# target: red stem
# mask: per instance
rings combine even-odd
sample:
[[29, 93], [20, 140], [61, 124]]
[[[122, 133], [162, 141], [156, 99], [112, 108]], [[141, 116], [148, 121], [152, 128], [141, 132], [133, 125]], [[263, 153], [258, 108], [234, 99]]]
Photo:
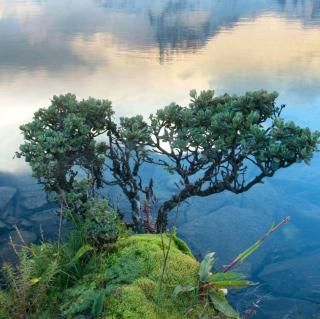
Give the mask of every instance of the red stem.
[[[265, 234], [257, 241], [257, 243], [261, 243], [265, 241], [270, 235], [283, 225], [289, 222], [291, 218], [290, 216], [286, 216], [283, 220], [274, 226]], [[222, 271], [224, 273], [228, 271], [232, 268], [241, 260], [241, 256], [240, 255], [234, 259], [231, 263], [226, 266], [225, 267]]]

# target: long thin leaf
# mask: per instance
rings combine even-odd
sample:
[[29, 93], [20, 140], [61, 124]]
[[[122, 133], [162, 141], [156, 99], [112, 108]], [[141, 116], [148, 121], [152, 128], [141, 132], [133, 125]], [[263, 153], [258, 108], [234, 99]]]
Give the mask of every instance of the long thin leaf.
[[223, 295], [213, 290], [210, 290], [209, 293], [209, 297], [210, 299], [213, 304], [214, 308], [222, 313], [227, 317], [232, 318], [238, 318], [238, 314], [234, 309], [228, 302]]
[[239, 257], [239, 261], [243, 262], [243, 261], [256, 251], [257, 249], [261, 247], [262, 243], [262, 242], [259, 241], [257, 242], [240, 254], [239, 253], [238, 259]]
[[87, 244], [87, 245], [82, 246], [77, 252], [72, 260], [72, 262], [74, 262], [78, 260], [83, 256], [90, 251], [92, 251], [94, 248], [90, 245]]
[[213, 252], [209, 253], [208, 253], [203, 260], [200, 265], [199, 272], [199, 278], [201, 282], [207, 282], [208, 278], [214, 262], [215, 260], [215, 253]]
[[223, 281], [213, 282], [213, 283], [216, 287], [223, 288], [232, 288], [234, 289], [245, 288], [245, 287], [257, 285], [257, 283], [245, 280], [225, 280], [227, 281]]
[[241, 280], [245, 278], [245, 277], [243, 274], [234, 272], [222, 273], [224, 272], [218, 272], [209, 276], [209, 281], [212, 282], [222, 281], [229, 280]]
[[173, 294], [174, 296], [178, 296], [181, 293], [194, 291], [197, 288], [191, 285], [184, 286], [180, 285], [179, 285], [175, 287]]
[[33, 278], [30, 280], [31, 284], [31, 286], [36, 285], [39, 281], [40, 283], [41, 277], [36, 277], [34, 278]]
[[286, 216], [282, 221], [277, 224], [273, 223], [271, 227], [267, 233], [266, 233], [256, 242], [243, 252], [238, 255], [234, 260], [223, 269], [223, 273], [228, 271], [235, 266], [238, 262], [242, 262], [257, 250], [266, 240], [270, 235], [282, 226], [290, 221], [291, 216]]
[[96, 317], [98, 316], [102, 313], [104, 305], [105, 295], [105, 291], [103, 290], [101, 290], [98, 294], [94, 300], [94, 303], [93, 303], [91, 312], [94, 317]]

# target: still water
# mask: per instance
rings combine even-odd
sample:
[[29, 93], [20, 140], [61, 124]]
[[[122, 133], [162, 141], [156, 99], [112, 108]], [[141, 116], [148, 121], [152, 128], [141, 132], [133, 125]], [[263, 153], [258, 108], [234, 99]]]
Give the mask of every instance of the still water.
[[[320, 0], [59, 0], [0, 0], [0, 172], [20, 174], [28, 169], [21, 161], [12, 158], [21, 140], [17, 126], [31, 119], [34, 111], [48, 104], [51, 95], [73, 92], [80, 98], [93, 97], [111, 99], [118, 115], [148, 114], [173, 101], [183, 104], [188, 102], [188, 90], [212, 88], [219, 94], [226, 92], [241, 94], [248, 90], [263, 89], [280, 92], [279, 103], [288, 104], [283, 116], [311, 129], [320, 129]], [[262, 284], [259, 288], [234, 297], [234, 302], [240, 310], [252, 307], [258, 318], [293, 318], [301, 311], [307, 318], [317, 311], [317, 303], [320, 299], [320, 239], [318, 235], [320, 228], [320, 160], [317, 156], [310, 167], [298, 165], [240, 197], [221, 195], [215, 200], [205, 202], [208, 207], [204, 215], [203, 202], [195, 200], [180, 221], [180, 233], [198, 253], [214, 250], [221, 254], [221, 263], [225, 263], [269, 227], [269, 222], [286, 214], [293, 214], [293, 222], [257, 255], [255, 262], [247, 265], [247, 272]]]

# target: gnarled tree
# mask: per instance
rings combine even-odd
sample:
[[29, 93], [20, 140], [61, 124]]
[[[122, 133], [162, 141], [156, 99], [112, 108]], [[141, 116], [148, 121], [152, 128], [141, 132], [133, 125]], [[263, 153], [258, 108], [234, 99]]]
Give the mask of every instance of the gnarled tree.
[[214, 91], [204, 91], [197, 95], [196, 91], [191, 91], [191, 103], [186, 108], [173, 103], [151, 116], [152, 150], [162, 156], [158, 162], [180, 178], [180, 186], [176, 193], [162, 203], [159, 209], [157, 217], [157, 230], [162, 232], [166, 228], [169, 211], [190, 197], [197, 196], [203, 197], [227, 191], [238, 194], [247, 191], [256, 184], [261, 183], [264, 178], [273, 176], [277, 170], [288, 167], [297, 162], [303, 161], [308, 162], [316, 150], [319, 139], [319, 132], [312, 133], [308, 128], [301, 128], [292, 122], [286, 122], [280, 117], [283, 105], [277, 106], [275, 102], [278, 93], [268, 93], [264, 91], [250, 92], [242, 96], [231, 96], [227, 94], [214, 98]]
[[[26, 142], [20, 146], [19, 156], [23, 156], [30, 163], [35, 177], [43, 184], [47, 192], [64, 193], [76, 193], [77, 198], [73, 197], [72, 202], [77, 203], [77, 210], [80, 214], [86, 200], [81, 198], [84, 193], [79, 174], [87, 174], [83, 182], [90, 181], [92, 190], [102, 187], [103, 183], [120, 186], [131, 205], [134, 228], [137, 232], [144, 232], [145, 218], [142, 211], [142, 200], [149, 200], [153, 195], [153, 180], [143, 180], [140, 169], [145, 163], [160, 165], [167, 171], [179, 177], [179, 186], [176, 192], [162, 202], [157, 212], [156, 230], [161, 232], [166, 229], [169, 212], [187, 199], [196, 196], [204, 197], [226, 191], [239, 194], [262, 182], [264, 178], [273, 176], [276, 171], [301, 161], [309, 162], [319, 143], [319, 132], [312, 132], [307, 128], [301, 128], [292, 122], [286, 122], [280, 117], [284, 106], [277, 106], [275, 102], [277, 94], [264, 91], [249, 92], [242, 96], [231, 96], [227, 94], [216, 97], [211, 90], [201, 92], [191, 91], [191, 103], [187, 106], [181, 106], [173, 103], [150, 116], [150, 122], [144, 121], [141, 115], [120, 119], [120, 123], [116, 124], [110, 101], [90, 99], [78, 102], [73, 94], [53, 98], [51, 106], [47, 109], [41, 109], [35, 113], [33, 121], [21, 127]], [[110, 171], [113, 180], [105, 180], [104, 173], [106, 168]], [[106, 142], [98, 142], [96, 138], [105, 133]]]
[[129, 118], [121, 118], [119, 125], [115, 124], [111, 114], [109, 118], [110, 128], [108, 132], [108, 149], [106, 166], [113, 175], [114, 180], [110, 181], [106, 181], [106, 185], [117, 185], [120, 187], [130, 203], [134, 230], [137, 232], [144, 232], [146, 224], [143, 214], [141, 194], [147, 200], [152, 192], [152, 183], [151, 179], [145, 186], [140, 174], [142, 165], [146, 162], [149, 157], [149, 151], [147, 146], [150, 141], [149, 127], [140, 115]]
[[96, 138], [109, 130], [107, 120], [113, 112], [109, 101], [90, 98], [86, 100], [77, 101], [75, 95], [67, 94], [66, 95], [54, 96], [49, 107], [40, 109], [35, 113], [32, 121], [20, 127], [24, 137], [24, 142], [20, 147], [20, 152], [16, 152], [18, 157], [24, 157], [26, 162], [30, 164], [34, 177], [41, 183], [48, 194], [54, 193], [60, 202], [62, 194], [65, 198], [71, 195], [73, 204], [77, 206], [77, 213], [81, 214], [82, 205], [94, 190], [103, 186], [103, 180], [105, 157], [107, 146], [105, 142], [98, 142]]

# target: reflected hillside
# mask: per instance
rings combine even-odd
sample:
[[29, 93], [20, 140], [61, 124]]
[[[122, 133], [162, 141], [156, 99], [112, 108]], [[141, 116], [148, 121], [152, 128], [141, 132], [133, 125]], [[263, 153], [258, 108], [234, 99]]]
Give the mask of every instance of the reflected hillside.
[[[169, 60], [171, 55], [181, 52], [193, 52], [203, 47], [215, 34], [224, 29], [230, 29], [239, 23], [243, 20], [253, 20], [262, 15], [277, 15], [285, 17], [287, 19], [295, 19], [300, 20], [305, 25], [310, 25], [319, 24], [320, 6], [320, 1], [305, 0], [298, 1], [294, 0], [280, 0], [276, 2], [261, 0], [252, 0], [246, 1], [242, 0], [210, 1], [175, 0], [161, 1], [108, 1], [104, 0], [100, 3], [109, 11], [121, 11], [121, 15], [116, 15], [117, 25], [125, 24], [127, 19], [123, 19], [124, 12], [128, 19], [135, 17], [137, 18], [136, 31], [139, 27], [139, 21], [143, 21], [147, 24], [147, 18], [153, 33], [153, 38], [159, 48], [159, 57], [161, 62]], [[120, 41], [129, 41], [131, 40], [122, 38], [125, 34], [119, 33]], [[135, 33], [135, 27], [131, 30]], [[145, 44], [147, 46], [150, 39]]]
[[306, 0], [278, 0], [280, 7], [280, 11], [285, 12], [288, 17], [298, 18], [306, 25], [315, 25], [315, 24], [319, 25], [320, 11], [320, 1]]
[[264, 15], [274, 15], [290, 19], [297, 19], [307, 26], [319, 24], [320, 8], [320, 0], [279, 0], [275, 1], [259, 0], [234, 0], [216, 1], [202, 0], [198, 1], [188, 0], [174, 0], [158, 1], [136, 0], [128, 1], [84, 0], [75, 4], [71, 1], [53, 0], [20, 2], [22, 1], [2, 0], [0, 4], [0, 62], [3, 68], [13, 66], [25, 69], [43, 68], [55, 71], [75, 66], [84, 65], [91, 68], [99, 65], [102, 61], [98, 59], [89, 61], [79, 56], [70, 43], [80, 37], [88, 38], [102, 34], [108, 37], [111, 43], [125, 50], [137, 50], [150, 52], [154, 58], [153, 49], [158, 48], [157, 57], [161, 62], [169, 61], [173, 55], [181, 53], [192, 53], [204, 47], [209, 40], [222, 30], [228, 30], [245, 20], [253, 21], [258, 17]]

